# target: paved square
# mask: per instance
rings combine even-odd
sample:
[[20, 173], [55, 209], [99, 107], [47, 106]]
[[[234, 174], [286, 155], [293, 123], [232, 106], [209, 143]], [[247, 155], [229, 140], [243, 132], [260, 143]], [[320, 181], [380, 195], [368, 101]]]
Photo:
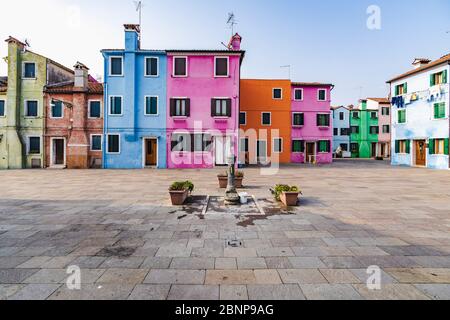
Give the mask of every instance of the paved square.
[[[181, 207], [170, 206], [167, 188], [172, 181], [188, 179], [194, 181], [196, 196], [222, 196], [216, 176], [220, 170], [55, 171], [51, 170], [1, 171], [0, 218], [0, 299], [288, 299], [450, 299], [450, 171], [434, 171], [422, 169], [392, 167], [386, 162], [343, 160], [326, 167], [286, 166], [275, 176], [264, 176], [258, 168], [245, 169], [244, 191], [256, 197], [268, 216], [219, 213], [204, 215], [201, 202]], [[268, 189], [276, 183], [293, 184], [301, 187], [303, 194], [299, 208], [275, 209]], [[381, 290], [372, 291], [367, 288], [367, 267], [377, 265], [382, 269]], [[76, 265], [81, 269], [81, 290], [70, 290], [67, 286], [67, 267]]]

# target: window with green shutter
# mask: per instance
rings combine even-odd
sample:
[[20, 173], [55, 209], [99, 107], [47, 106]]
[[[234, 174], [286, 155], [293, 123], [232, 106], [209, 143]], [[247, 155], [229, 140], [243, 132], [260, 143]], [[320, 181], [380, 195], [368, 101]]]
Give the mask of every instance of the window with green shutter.
[[398, 123], [401, 124], [406, 123], [406, 110], [404, 109], [402, 110], [398, 110]]
[[434, 139], [429, 139], [429, 154], [432, 155], [434, 154], [434, 146], [435, 144]]
[[445, 109], [445, 103], [438, 103], [434, 104], [434, 119], [440, 119], [445, 118], [446, 114]]
[[445, 138], [447, 139], [444, 139], [444, 153], [445, 155], [449, 155], [449, 138]]
[[319, 153], [326, 153], [330, 152], [330, 142], [328, 141], [319, 141], [318, 149]]
[[397, 96], [405, 94], [408, 92], [407, 83], [402, 83], [404, 84], [397, 85], [395, 88], [395, 95]]
[[448, 81], [448, 74], [447, 70], [444, 70], [444, 71], [436, 73], [430, 75], [430, 87], [441, 84], [446, 84]]
[[406, 150], [405, 152], [406, 154], [410, 154], [411, 148], [411, 142], [410, 140], [406, 140], [405, 143]]
[[304, 141], [300, 140], [293, 140], [292, 143], [292, 152], [295, 153], [303, 153], [304, 151]]

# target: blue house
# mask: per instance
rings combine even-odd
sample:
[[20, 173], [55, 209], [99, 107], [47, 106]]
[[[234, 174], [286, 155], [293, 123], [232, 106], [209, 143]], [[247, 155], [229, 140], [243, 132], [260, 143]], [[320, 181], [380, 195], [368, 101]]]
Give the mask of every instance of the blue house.
[[105, 169], [166, 168], [167, 158], [166, 144], [166, 80], [167, 60], [165, 51], [141, 50], [140, 45], [140, 25], [125, 25], [125, 49], [108, 49], [102, 50], [105, 71], [104, 118], [104, 155], [103, 164]]
[[333, 137], [333, 153], [340, 147], [343, 152], [343, 156], [349, 156], [348, 152], [350, 152], [350, 113], [349, 108], [342, 106], [332, 107], [333, 117], [333, 126], [334, 130]]

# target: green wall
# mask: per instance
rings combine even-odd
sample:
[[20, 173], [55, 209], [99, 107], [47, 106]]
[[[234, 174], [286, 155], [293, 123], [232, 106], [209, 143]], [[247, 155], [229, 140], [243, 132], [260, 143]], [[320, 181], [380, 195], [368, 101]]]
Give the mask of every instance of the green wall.
[[[360, 109], [356, 110], [352, 110], [350, 116], [350, 126], [356, 126], [360, 129], [358, 134], [351, 133], [350, 137], [351, 143], [358, 143], [358, 152], [352, 152], [352, 158], [372, 158], [372, 143], [378, 143], [378, 134], [370, 134], [370, 126], [378, 126], [378, 110], [367, 110], [367, 102], [363, 101], [360, 106]], [[371, 112], [377, 111], [377, 118], [372, 120], [371, 116]], [[359, 118], [353, 118], [353, 112], [359, 112]]]

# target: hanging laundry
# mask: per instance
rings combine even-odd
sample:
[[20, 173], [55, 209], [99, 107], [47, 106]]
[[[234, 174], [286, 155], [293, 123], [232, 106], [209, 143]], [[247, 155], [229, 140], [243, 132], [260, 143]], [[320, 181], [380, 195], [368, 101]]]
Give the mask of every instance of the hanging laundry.
[[419, 97], [418, 93], [413, 93], [410, 98], [410, 101], [413, 102], [419, 100]]
[[404, 102], [407, 106], [407, 104], [411, 104], [411, 94], [407, 94], [406, 96], [405, 94], [405, 102]]
[[403, 108], [405, 107], [404, 103], [404, 99], [403, 96], [395, 96], [397, 97], [393, 97], [391, 101], [392, 105], [396, 106], [398, 108]]

